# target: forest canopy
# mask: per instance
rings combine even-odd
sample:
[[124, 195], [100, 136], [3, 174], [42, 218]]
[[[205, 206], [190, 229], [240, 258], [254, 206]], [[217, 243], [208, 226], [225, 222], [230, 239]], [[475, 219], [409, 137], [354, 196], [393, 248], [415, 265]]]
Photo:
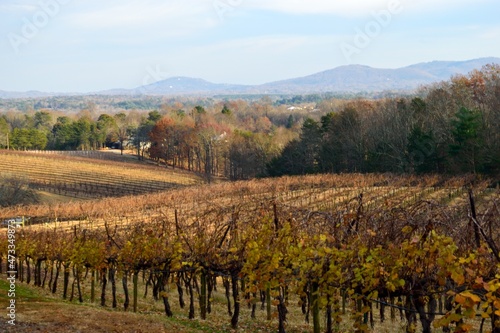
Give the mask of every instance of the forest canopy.
[[[292, 96], [287, 97], [263, 96], [254, 99], [178, 98], [145, 97], [141, 100], [109, 97], [107, 103], [102, 95], [95, 101], [87, 97], [57, 98], [3, 101], [1, 105], [11, 105], [0, 114], [0, 148], [22, 150], [93, 150], [107, 148], [132, 148], [140, 159], [150, 158], [168, 167], [185, 169], [206, 174], [238, 179], [292, 174], [366, 172], [423, 173], [471, 173], [498, 174], [500, 166], [500, 66], [489, 65], [465, 75], [457, 75], [447, 81], [422, 88], [412, 96], [343, 99], [322, 95]], [[71, 113], [66, 107], [72, 106]]]

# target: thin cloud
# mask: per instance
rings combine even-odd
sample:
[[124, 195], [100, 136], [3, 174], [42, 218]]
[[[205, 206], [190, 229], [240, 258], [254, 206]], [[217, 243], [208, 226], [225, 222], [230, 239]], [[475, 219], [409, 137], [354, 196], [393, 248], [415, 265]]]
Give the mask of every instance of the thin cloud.
[[340, 1], [322, 0], [310, 0], [306, 1], [300, 0], [277, 0], [273, 1], [259, 0], [255, 0], [248, 4], [248, 7], [259, 9], [296, 14], [331, 14], [348, 15], [350, 16], [360, 12], [360, 8], [367, 9], [380, 7], [382, 5], [387, 4], [387, 0]]
[[31, 12], [36, 11], [37, 7], [36, 5], [24, 4], [0, 4], [0, 11], [9, 12]]
[[[60, 90], [91, 91], [107, 88], [141, 85], [149, 67], [160, 65], [174, 75], [201, 77], [215, 82], [258, 83], [305, 75], [348, 63], [339, 46], [344, 42], [352, 43], [357, 36], [376, 20], [372, 12], [388, 9], [390, 3], [401, 3], [402, 10], [389, 25], [353, 58], [353, 62], [378, 67], [394, 68], [413, 63], [433, 60], [498, 56], [500, 30], [494, 15], [498, 10], [498, 0], [365, 0], [342, 1], [322, 0], [194, 0], [71, 0], [62, 5], [58, 14], [25, 44], [20, 45], [21, 53], [16, 55], [8, 38], [0, 39], [0, 61], [7, 63], [0, 77], [0, 90]], [[0, 30], [22, 36], [36, 13], [43, 9], [39, 3], [59, 0], [0, 0]], [[65, 80], [66, 76], [77, 77], [77, 80]], [[226, 4], [219, 8], [215, 4]]]
[[194, 6], [184, 1], [174, 0], [172, 1], [142, 1], [114, 2], [110, 4], [103, 2], [92, 7], [94, 9], [75, 13], [70, 19], [73, 24], [83, 28], [90, 29], [133, 27], [139, 29], [144, 26], [150, 26], [158, 23], [160, 28], [166, 25], [180, 27], [205, 27], [215, 24], [215, 17], [211, 18], [206, 16], [209, 6], [204, 5]]
[[485, 2], [492, 0], [421, 0], [417, 1], [407, 0], [362, 0], [342, 1], [320, 0], [271, 0], [255, 0], [253, 1], [245, 2], [245, 6], [250, 8], [280, 12], [291, 14], [335, 14], [335, 15], [352, 17], [365, 15], [372, 10], [388, 8], [390, 6], [399, 6], [408, 7], [413, 9], [430, 11], [439, 10], [448, 6], [456, 6], [462, 4]]
[[480, 34], [480, 38], [482, 39], [491, 41], [492, 40], [499, 40], [500, 38], [500, 26], [496, 26], [498, 27], [492, 27]]
[[238, 50], [238, 52], [263, 54], [280, 53], [284, 53], [295, 50], [299, 48], [305, 48], [314, 45], [319, 45], [333, 42], [331, 36], [318, 36], [296, 35], [269, 35], [267, 36], [263, 36], [235, 39], [229, 40], [215, 44], [199, 46], [192, 50], [208, 53], [218, 53], [233, 50], [231, 51]]

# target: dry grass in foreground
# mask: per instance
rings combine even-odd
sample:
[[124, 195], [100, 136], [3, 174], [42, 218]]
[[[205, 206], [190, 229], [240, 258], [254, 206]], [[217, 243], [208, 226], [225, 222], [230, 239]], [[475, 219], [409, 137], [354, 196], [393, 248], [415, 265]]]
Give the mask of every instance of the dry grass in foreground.
[[[191, 320], [187, 319], [187, 309], [181, 309], [177, 306], [173, 306], [174, 318], [168, 318], [162, 312], [162, 303], [141, 299], [141, 308], [146, 309], [138, 313], [127, 312], [101, 307], [96, 304], [79, 304], [75, 302], [62, 301], [56, 296], [51, 295], [47, 291], [20, 283], [17, 287], [17, 311], [16, 326], [7, 325], [5, 320], [0, 321], [0, 331], [20, 333], [47, 332], [54, 333], [97, 332], [108, 333], [113, 332], [120, 333], [124, 332], [133, 333], [188, 333], [209, 332], [213, 333], [238, 332], [247, 332], [264, 333], [277, 331], [275, 320], [269, 323], [265, 320], [265, 311], [258, 311], [256, 320], [250, 318], [250, 311], [243, 310], [241, 321], [238, 331], [231, 329], [228, 316], [224, 314], [225, 305], [224, 296], [220, 293], [214, 294], [214, 311], [209, 316], [209, 320], [203, 321], [198, 318]], [[294, 312], [293, 307], [288, 316], [287, 333], [293, 333], [312, 332], [312, 325], [305, 323], [301, 314]], [[398, 319], [394, 321], [378, 322], [371, 333], [404, 333], [404, 324]], [[338, 332], [349, 332], [352, 328], [349, 322], [338, 326]], [[2, 292], [0, 298], [1, 305], [8, 304], [6, 293]], [[0, 287], [2, 291], [8, 289], [5, 280], [0, 280]]]

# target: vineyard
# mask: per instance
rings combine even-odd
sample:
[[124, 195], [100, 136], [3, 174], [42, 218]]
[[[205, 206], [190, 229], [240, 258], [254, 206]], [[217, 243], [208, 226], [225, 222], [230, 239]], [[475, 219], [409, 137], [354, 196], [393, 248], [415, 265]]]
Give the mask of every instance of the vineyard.
[[86, 199], [132, 195], [163, 191], [181, 186], [191, 185], [201, 183], [201, 178], [189, 173], [178, 170], [172, 170], [141, 164], [110, 161], [119, 157], [109, 153], [92, 152], [94, 154], [67, 154], [0, 151], [0, 169], [3, 177], [21, 179], [26, 181], [31, 188], [73, 198]]
[[[402, 322], [404, 332], [500, 332], [500, 192], [489, 181], [468, 177], [458, 178], [352, 174], [290, 177], [182, 188], [165, 192], [56, 205], [38, 205], [0, 209], [0, 219], [23, 214], [44, 222], [15, 230], [16, 258], [8, 257], [9, 234], [4, 232], [0, 239], [1, 269], [17, 270], [19, 281], [46, 289], [62, 298], [141, 313], [143, 295], [160, 304], [167, 317], [197, 318], [208, 323], [222, 312], [227, 316], [228, 327], [241, 330], [241, 318], [245, 316], [267, 324], [268, 331], [289, 332], [376, 332], [383, 323], [393, 321]], [[290, 325], [292, 315], [301, 317], [302, 327]]]

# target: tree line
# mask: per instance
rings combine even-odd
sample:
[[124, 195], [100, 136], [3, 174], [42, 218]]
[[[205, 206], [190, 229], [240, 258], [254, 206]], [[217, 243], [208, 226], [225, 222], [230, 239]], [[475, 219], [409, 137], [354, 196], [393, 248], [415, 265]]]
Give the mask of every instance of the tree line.
[[265, 97], [257, 101], [235, 100], [216, 101], [210, 98], [199, 104], [188, 101], [172, 100], [153, 110], [136, 110], [114, 109], [106, 113], [100, 112], [101, 106], [89, 103], [75, 116], [49, 109], [29, 112], [7, 112], [0, 116], [0, 147], [21, 150], [92, 150], [106, 147], [133, 148], [140, 159], [151, 158], [168, 167], [181, 168], [211, 176], [223, 176], [233, 179], [246, 179], [263, 176], [276, 176], [288, 174], [363, 172], [426, 173], [479, 173], [494, 174], [499, 171], [500, 151], [497, 144], [500, 140], [500, 66], [490, 65], [465, 75], [458, 75], [447, 81], [422, 88], [416, 95], [375, 99], [350, 99], [325, 98], [311, 103], [307, 97], [296, 100], [306, 107], [290, 108]]
[[335, 173], [354, 172], [437, 173], [475, 173], [496, 174], [500, 168], [500, 66], [487, 66], [480, 71], [474, 71], [466, 76], [461, 75], [453, 77], [450, 81], [424, 88], [421, 95], [409, 98], [394, 98], [371, 101], [367, 100], [351, 100], [339, 109], [325, 113], [319, 120], [309, 118], [304, 121], [300, 137], [287, 143], [280, 156], [273, 159], [269, 165], [268, 172], [275, 176], [287, 174], [304, 174], [320, 172], [331, 172]]
[[0, 148], [20, 150], [96, 150], [106, 148], [127, 149], [133, 149], [140, 160], [150, 158], [167, 167], [184, 169], [205, 174], [209, 180], [213, 176], [224, 176], [233, 179], [246, 179], [265, 175], [267, 164], [291, 138], [295, 137], [306, 112], [291, 114], [285, 114], [280, 110], [274, 108], [270, 99], [252, 103], [238, 100], [211, 104], [207, 106], [183, 104], [163, 105], [160, 110], [100, 113], [93, 107], [86, 108], [76, 115], [70, 115], [47, 109], [29, 113], [11, 112], [0, 115]]

